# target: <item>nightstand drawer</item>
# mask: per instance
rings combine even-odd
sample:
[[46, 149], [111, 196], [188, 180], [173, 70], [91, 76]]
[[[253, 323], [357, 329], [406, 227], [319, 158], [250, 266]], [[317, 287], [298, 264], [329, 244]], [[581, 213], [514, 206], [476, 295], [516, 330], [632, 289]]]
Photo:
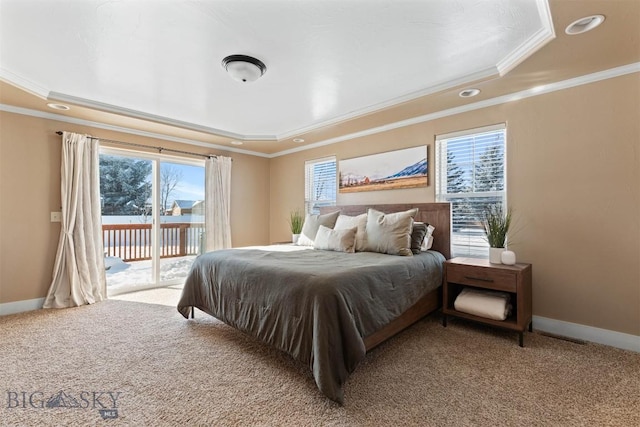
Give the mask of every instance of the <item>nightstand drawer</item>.
[[515, 293], [517, 290], [517, 277], [515, 272], [493, 269], [476, 268], [463, 265], [448, 265], [446, 273], [447, 275], [447, 282], [478, 287]]

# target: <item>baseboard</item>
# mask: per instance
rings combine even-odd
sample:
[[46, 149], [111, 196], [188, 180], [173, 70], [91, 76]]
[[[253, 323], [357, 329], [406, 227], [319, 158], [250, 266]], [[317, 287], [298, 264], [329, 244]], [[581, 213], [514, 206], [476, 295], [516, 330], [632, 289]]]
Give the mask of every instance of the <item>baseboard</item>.
[[640, 336], [633, 335], [609, 330], [563, 321], [537, 316], [533, 316], [533, 329], [571, 338], [602, 344], [627, 350], [635, 351], [640, 353]]
[[0, 315], [7, 315], [19, 313], [29, 311], [41, 309], [44, 303], [45, 298], [39, 298], [33, 299], [0, 304]]

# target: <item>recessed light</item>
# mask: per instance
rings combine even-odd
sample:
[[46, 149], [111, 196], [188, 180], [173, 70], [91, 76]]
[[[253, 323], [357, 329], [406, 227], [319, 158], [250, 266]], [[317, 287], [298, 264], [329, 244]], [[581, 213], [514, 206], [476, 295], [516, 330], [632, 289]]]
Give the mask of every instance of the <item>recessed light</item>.
[[295, 143], [301, 143], [305, 141], [304, 139], [300, 138], [294, 138], [293, 141]]
[[594, 15], [582, 18], [581, 18], [573, 22], [565, 28], [565, 33], [569, 35], [574, 35], [584, 33], [591, 30], [595, 28], [604, 22], [605, 18], [603, 15]]
[[66, 111], [67, 110], [71, 110], [69, 109], [71, 108], [66, 105], [54, 103], [49, 103], [46, 105], [50, 108], [58, 110], [62, 110]]
[[479, 89], [473, 88], [472, 89], [468, 89], [462, 90], [459, 94], [459, 96], [464, 98], [468, 97], [472, 97], [477, 95], [481, 92]]
[[232, 143], [230, 144], [235, 145], [243, 145], [243, 143], [244, 142], [235, 140], [230, 142]]

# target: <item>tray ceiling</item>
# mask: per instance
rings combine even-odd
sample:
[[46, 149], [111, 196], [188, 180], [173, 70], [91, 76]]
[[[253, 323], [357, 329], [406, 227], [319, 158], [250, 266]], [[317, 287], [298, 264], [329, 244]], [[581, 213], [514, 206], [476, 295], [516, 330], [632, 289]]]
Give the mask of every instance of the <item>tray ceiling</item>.
[[[237, 152], [272, 157], [353, 138], [414, 123], [630, 73], [640, 71], [640, 0], [595, 0], [583, 1], [547, 0], [346, 0], [181, 1], [0, 0], [0, 110], [38, 116], [82, 125]], [[266, 75], [251, 84], [234, 82], [221, 66], [222, 59], [229, 54], [253, 55], [268, 65]], [[600, 13], [606, 21], [595, 30], [576, 36], [565, 35], [565, 28], [575, 20]], [[459, 91], [473, 87], [482, 90], [475, 98], [459, 98]], [[70, 111], [53, 111], [46, 105], [56, 101], [72, 106]]]
[[[2, 76], [48, 99], [171, 124], [238, 139], [279, 140], [456, 86], [499, 77], [553, 38], [553, 26], [546, 1], [526, 0], [334, 1], [246, 0], [218, 1], [191, 0], [157, 1], [9, 1], [1, 1]], [[253, 83], [242, 83], [232, 80], [221, 65], [222, 58], [233, 53], [255, 56], [267, 64], [267, 74]]]

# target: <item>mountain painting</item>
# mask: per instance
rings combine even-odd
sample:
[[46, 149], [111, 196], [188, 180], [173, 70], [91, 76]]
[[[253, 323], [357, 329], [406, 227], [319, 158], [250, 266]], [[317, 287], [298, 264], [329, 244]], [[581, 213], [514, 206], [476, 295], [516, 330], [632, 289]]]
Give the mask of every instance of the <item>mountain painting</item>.
[[428, 186], [428, 146], [423, 146], [416, 147], [343, 160], [339, 161], [339, 192], [344, 193], [395, 189]]

